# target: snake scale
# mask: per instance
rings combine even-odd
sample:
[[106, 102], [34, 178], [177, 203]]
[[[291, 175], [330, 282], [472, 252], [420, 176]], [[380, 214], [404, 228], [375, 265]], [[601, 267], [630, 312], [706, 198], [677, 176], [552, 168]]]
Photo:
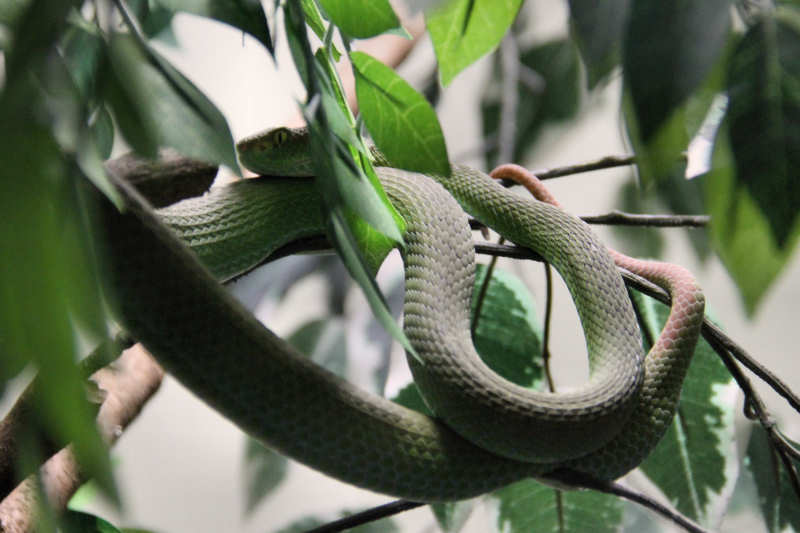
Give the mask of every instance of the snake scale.
[[[635, 318], [620, 277], [606, 249], [580, 220], [547, 203], [516, 195], [476, 170], [454, 165], [451, 178], [423, 175], [386, 167], [376, 169], [385, 190], [407, 223], [402, 253], [406, 267], [405, 332], [425, 364], [410, 360], [414, 377], [437, 418], [431, 418], [364, 391], [315, 365], [260, 323], [218, 283], [261, 261], [286, 242], [325, 231], [318, 194], [311, 179], [261, 177], [214, 189], [208, 194], [155, 212], [125, 181], [113, 178], [126, 206], [122, 214], [107, 201], [98, 201], [97, 241], [105, 248], [104, 269], [113, 310], [123, 326], [190, 390], [253, 436], [290, 457], [348, 483], [416, 501], [443, 501], [467, 498], [527, 477], [577, 471], [608, 480], [618, 477], [638, 465], [660, 439], [672, 419], [703, 314], [703, 296], [690, 274], [678, 268], [679, 283], [669, 276], [653, 279], [674, 292], [671, 316], [655, 348], [643, 359]], [[479, 360], [469, 337], [469, 304], [474, 278], [474, 252], [467, 218], [461, 207], [512, 241], [536, 250], [558, 269], [571, 291], [586, 334], [591, 378], [577, 390], [555, 394], [527, 390], [500, 379]], [[239, 143], [242, 164], [261, 174], [274, 163], [279, 171], [307, 165], [304, 135], [281, 129]]]

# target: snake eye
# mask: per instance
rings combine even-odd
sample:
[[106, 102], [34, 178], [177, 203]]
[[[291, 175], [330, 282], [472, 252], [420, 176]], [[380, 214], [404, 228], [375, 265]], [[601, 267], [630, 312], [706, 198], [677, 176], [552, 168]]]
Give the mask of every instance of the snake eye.
[[282, 145], [284, 143], [288, 140], [288, 132], [283, 128], [276, 131], [273, 139], [276, 146]]

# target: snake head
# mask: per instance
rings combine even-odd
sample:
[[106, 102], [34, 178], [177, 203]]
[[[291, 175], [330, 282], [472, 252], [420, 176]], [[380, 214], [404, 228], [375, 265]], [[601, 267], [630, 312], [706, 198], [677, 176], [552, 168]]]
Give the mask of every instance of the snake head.
[[304, 128], [279, 127], [245, 138], [236, 145], [241, 164], [249, 170], [262, 175], [275, 176], [309, 176], [313, 174], [309, 152], [308, 130]]

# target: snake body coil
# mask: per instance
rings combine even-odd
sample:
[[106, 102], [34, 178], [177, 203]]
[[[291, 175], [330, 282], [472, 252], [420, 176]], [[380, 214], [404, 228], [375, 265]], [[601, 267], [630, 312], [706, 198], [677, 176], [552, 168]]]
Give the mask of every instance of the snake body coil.
[[[444, 184], [468, 211], [515, 242], [534, 248], [557, 266], [571, 288], [587, 335], [592, 376], [586, 387], [564, 395], [538, 393], [501, 381], [475, 355], [468, 334], [468, 308], [474, 265], [471, 237], [465, 216], [447, 192], [429, 177], [382, 167], [377, 170], [390, 198], [407, 220], [405, 331], [426, 363], [413, 365], [415, 378], [426, 391], [426, 399], [446, 424], [366, 393], [313, 364], [264, 327], [232, 299], [173, 232], [179, 233], [219, 278], [233, 275], [293, 238], [319, 233], [323, 226], [317, 207], [320, 201], [310, 180], [249, 180], [216, 190], [204, 198], [182, 202], [155, 215], [127, 184], [118, 184], [128, 208], [123, 216], [106, 202], [101, 213], [100, 240], [108, 249], [108, 274], [118, 316], [126, 327], [185, 385], [252, 435], [305, 464], [356, 485], [422, 502], [467, 498], [523, 478], [567, 468], [611, 479], [635, 467], [657, 442], [673, 416], [682, 380], [700, 327], [695, 319], [671, 334], [680, 346], [676, 353], [648, 355], [643, 373], [635, 323], [621, 281], [604, 249], [578, 220], [551, 206], [513, 195], [476, 170], [454, 168], [453, 180]], [[702, 319], [702, 294], [697, 289], [684, 304]]]

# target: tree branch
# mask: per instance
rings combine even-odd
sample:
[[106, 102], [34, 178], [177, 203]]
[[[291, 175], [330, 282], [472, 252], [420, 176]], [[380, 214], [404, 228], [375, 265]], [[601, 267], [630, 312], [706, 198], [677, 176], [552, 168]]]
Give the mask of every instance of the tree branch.
[[[24, 428], [36, 428], [37, 424], [35, 407], [37, 392], [40, 387], [38, 378], [34, 378], [26, 388], [0, 423], [0, 498], [4, 497], [13, 490], [19, 478], [31, 472], [19, 472], [20, 438]], [[79, 363], [81, 375], [87, 378], [119, 356], [123, 351], [131, 346], [132, 342], [125, 334], [120, 333], [99, 346]], [[64, 442], [54, 442], [41, 432], [37, 432], [38, 444], [45, 458], [55, 453], [68, 444]]]
[[[112, 364], [95, 372], [91, 378], [105, 395], [97, 416], [97, 424], [101, 435], [107, 443], [113, 444], [122, 433], [123, 429], [136, 417], [144, 405], [159, 387], [164, 373], [160, 366], [138, 345], [126, 351]], [[72, 449], [68, 446], [51, 457], [40, 469], [38, 475], [42, 490], [51, 508], [62, 511], [74, 492], [86, 479], [75, 459]], [[36, 476], [31, 475], [0, 502], [0, 524], [4, 533], [25, 533], [33, 531], [36, 526], [36, 511], [40, 502]]]

